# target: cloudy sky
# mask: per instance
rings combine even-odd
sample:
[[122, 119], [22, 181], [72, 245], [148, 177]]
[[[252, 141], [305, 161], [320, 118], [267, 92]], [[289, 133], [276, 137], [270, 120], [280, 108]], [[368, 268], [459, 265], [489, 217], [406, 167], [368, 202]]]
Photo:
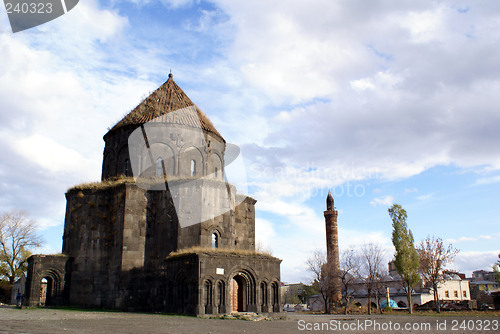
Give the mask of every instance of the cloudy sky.
[[469, 275], [476, 269], [490, 269], [500, 251], [500, 130], [500, 2], [485, 1], [331, 1], [149, 0], [110, 1], [84, 0], [64, 16], [38, 27], [13, 34], [4, 7], [0, 11], [0, 210], [27, 209], [40, 223], [47, 244], [36, 252], [60, 253], [65, 209], [65, 190], [77, 183], [100, 180], [104, 134], [144, 97], [165, 81], [171, 68], [176, 82], [207, 115], [228, 142], [240, 145], [246, 166], [250, 195], [257, 199], [257, 239], [282, 260], [282, 280], [286, 282], [308, 282], [309, 276], [304, 263], [313, 250], [325, 248], [324, 217], [326, 193], [331, 189], [337, 209], [341, 249], [373, 241], [386, 248], [388, 260], [392, 256], [391, 223], [387, 210], [393, 203], [399, 203], [408, 211], [408, 222], [417, 242], [432, 234], [461, 250], [452, 267]]

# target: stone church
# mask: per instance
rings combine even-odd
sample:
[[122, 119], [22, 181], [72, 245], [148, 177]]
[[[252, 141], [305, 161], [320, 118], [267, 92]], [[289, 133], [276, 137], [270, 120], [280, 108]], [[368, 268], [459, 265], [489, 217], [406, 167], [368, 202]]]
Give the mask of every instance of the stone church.
[[280, 313], [280, 259], [255, 251], [255, 199], [238, 193], [235, 186], [227, 182], [225, 175], [227, 143], [208, 118], [188, 97], [169, 74], [169, 79], [106, 133], [101, 182], [78, 185], [68, 190], [62, 254], [52, 255], [35, 255], [29, 258], [25, 297], [27, 306], [44, 305], [48, 306], [69, 305], [137, 311], [150, 311], [199, 315], [237, 312]]

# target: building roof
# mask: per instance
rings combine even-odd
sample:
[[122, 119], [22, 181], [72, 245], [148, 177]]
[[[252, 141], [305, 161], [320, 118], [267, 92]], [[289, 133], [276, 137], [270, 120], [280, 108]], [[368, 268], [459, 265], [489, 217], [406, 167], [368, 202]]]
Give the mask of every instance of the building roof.
[[484, 285], [497, 285], [497, 282], [489, 281], [472, 281], [470, 282], [469, 283], [469, 284]]
[[176, 117], [176, 124], [180, 124], [195, 127], [201, 126], [202, 129], [213, 133], [223, 140], [225, 140], [216, 129], [212, 123], [204, 113], [195, 105], [181, 88], [174, 82], [172, 74], [170, 72], [168, 80], [146, 98], [135, 108], [114, 126], [110, 131], [112, 131], [124, 126], [137, 124], [141, 124], [152, 121], [154, 119], [185, 108], [195, 108], [198, 116], [199, 123], [188, 118], [190, 117]]

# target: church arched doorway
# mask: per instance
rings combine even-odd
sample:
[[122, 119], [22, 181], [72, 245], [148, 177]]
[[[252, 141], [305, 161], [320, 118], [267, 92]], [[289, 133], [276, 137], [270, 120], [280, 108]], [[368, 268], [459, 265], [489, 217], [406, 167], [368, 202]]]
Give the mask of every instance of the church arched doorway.
[[235, 275], [231, 280], [231, 312], [245, 312], [245, 307], [244, 307], [246, 303], [245, 298], [246, 286], [244, 278], [240, 275]]
[[60, 304], [61, 300], [61, 281], [60, 276], [56, 271], [50, 270], [43, 273], [40, 277], [41, 277], [39, 285], [38, 305], [42, 307], [45, 306], [56, 306]]
[[40, 291], [39, 306], [43, 307], [44, 306], [51, 306], [51, 301], [53, 293], [53, 279], [50, 277], [44, 277], [41, 279], [40, 286]]

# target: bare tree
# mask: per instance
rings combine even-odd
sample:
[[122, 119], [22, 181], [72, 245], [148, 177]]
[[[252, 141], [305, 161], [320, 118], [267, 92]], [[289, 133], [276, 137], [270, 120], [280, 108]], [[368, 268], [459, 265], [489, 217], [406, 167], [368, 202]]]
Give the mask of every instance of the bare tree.
[[330, 314], [331, 311], [330, 306], [332, 299], [332, 293], [334, 282], [333, 276], [335, 271], [331, 268], [327, 261], [326, 253], [319, 250], [315, 250], [310, 258], [306, 262], [309, 270], [313, 275], [313, 284], [317, 283], [317, 288], [323, 300], [325, 307], [325, 313]]
[[383, 280], [388, 276], [388, 271], [386, 270], [384, 265], [382, 265], [380, 270], [378, 274], [378, 278], [373, 284], [373, 290], [375, 293], [376, 303], [380, 313], [382, 313], [382, 308], [380, 307], [382, 299], [383, 297], [384, 299], [386, 294], [387, 288], [387, 284], [388, 282]]
[[[377, 284], [381, 279], [383, 275], [384, 270], [384, 266], [383, 262], [385, 254], [380, 245], [372, 243], [367, 244], [363, 244], [361, 248], [361, 268], [360, 272], [365, 284], [367, 292], [368, 300], [368, 313], [371, 314], [371, 298], [372, 292], [378, 288]], [[378, 310], [378, 304], [377, 307]]]
[[360, 259], [359, 254], [355, 253], [353, 245], [349, 249], [342, 250], [340, 257], [340, 269], [338, 273], [342, 286], [342, 296], [345, 304], [344, 313], [347, 315], [348, 306], [350, 299], [354, 293], [353, 285], [356, 279], [360, 269]]
[[417, 250], [419, 257], [419, 265], [420, 271], [424, 279], [430, 286], [433, 291], [435, 304], [437, 312], [440, 313], [438, 289], [440, 285], [444, 280], [443, 269], [446, 265], [452, 263], [456, 255], [460, 250], [453, 248], [451, 244], [445, 247], [441, 238], [428, 237], [418, 245]]
[[31, 254], [28, 248], [39, 247], [43, 241], [37, 233], [37, 224], [36, 220], [32, 219], [27, 211], [19, 210], [12, 210], [12, 211], [0, 213], [0, 274], [7, 278], [12, 285], [25, 269], [27, 265], [26, 260]]

